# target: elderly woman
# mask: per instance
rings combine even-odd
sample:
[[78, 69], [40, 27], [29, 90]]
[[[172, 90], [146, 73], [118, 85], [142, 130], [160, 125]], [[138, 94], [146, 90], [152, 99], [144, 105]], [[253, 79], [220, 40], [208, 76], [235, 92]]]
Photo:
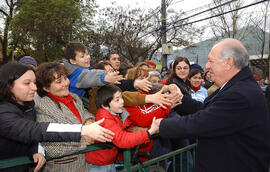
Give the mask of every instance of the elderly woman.
[[[67, 77], [68, 72], [64, 65], [54, 62], [50, 63], [44, 63], [39, 66], [36, 70], [37, 84], [37, 92], [38, 94], [35, 98], [35, 106], [37, 113], [37, 121], [42, 122], [68, 123], [71, 124], [84, 124], [87, 120], [91, 120], [94, 117], [88, 111], [84, 109], [82, 102], [78, 96], [69, 92], [69, 80]], [[42, 171], [88, 171], [87, 166], [85, 159], [85, 154], [80, 154], [78, 155], [74, 155], [48, 161]], [[60, 157], [65, 155], [69, 155], [79, 151], [85, 149], [88, 143], [85, 138], [78, 142], [57, 142], [53, 143], [47, 142], [43, 142], [42, 145], [45, 149], [47, 156], [54, 158]], [[87, 140], [90, 142], [92, 140]]]
[[[80, 124], [61, 124], [45, 122], [41, 123], [35, 122], [36, 118], [36, 113], [34, 109], [34, 104], [33, 99], [37, 89], [35, 84], [36, 80], [34, 69], [29, 66], [17, 63], [8, 63], [0, 67], [0, 132], [0, 160], [15, 157], [28, 155], [36, 163], [35, 172], [41, 168], [45, 162], [44, 153], [38, 143], [42, 141], [51, 142], [56, 141], [61, 142], [66, 141], [72, 141], [79, 142], [84, 135], [103, 141], [111, 141], [113, 137], [108, 138], [112, 132], [97, 125], [103, 121], [89, 125], [83, 126]], [[31, 168], [32, 164], [28, 164], [2, 169], [0, 171], [17, 172], [22, 172], [27, 171]], [[105, 134], [107, 138], [104, 137]]]

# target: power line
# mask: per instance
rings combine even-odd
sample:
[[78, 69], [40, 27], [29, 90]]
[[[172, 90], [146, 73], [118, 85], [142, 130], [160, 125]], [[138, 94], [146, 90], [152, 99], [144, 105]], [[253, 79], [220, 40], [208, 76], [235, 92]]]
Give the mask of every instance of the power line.
[[232, 1], [228, 1], [224, 3], [214, 7], [208, 9], [197, 13], [184, 18], [173, 22], [173, 24], [176, 24], [178, 22], [189, 19], [190, 18], [191, 18], [204, 13], [209, 11], [213, 11], [212, 10], [226, 5], [231, 3], [235, 1], [238, 1], [236, 0], [230, 0]]
[[168, 4], [170, 5], [177, 4], [177, 3], [182, 2], [185, 0], [180, 0], [173, 3]]
[[[234, 1], [238, 1], [236, 0], [233, 0], [229, 1], [214, 7], [207, 10], [205, 10], [203, 11], [190, 16], [186, 17], [183, 19], [178, 20], [170, 24], [170, 25], [175, 24], [180, 21], [185, 20], [190, 18], [201, 14], [212, 10], [228, 4]], [[161, 30], [161, 28], [160, 28], [153, 30], [141, 36], [139, 39], [148, 35], [157, 31]], [[170, 28], [166, 30], [166, 32], [171, 29], [172, 28]]]
[[[268, 0], [264, 0], [257, 2], [241, 7], [225, 12], [212, 16], [201, 19], [191, 22], [183, 24], [176, 26], [173, 27], [181, 27], [187, 25], [188, 25], [199, 22], [213, 18], [223, 15], [236, 11], [246, 8], [262, 3], [266, 1], [270, 1]], [[167, 28], [167, 31], [171, 29], [170, 27], [168, 30]]]
[[[189, 10], [184, 13], [192, 13], [192, 12], [200, 10], [205, 8], [210, 7], [213, 5], [215, 5], [215, 3], [210, 3], [205, 5]], [[221, 0], [220, 2], [224, 1], [225, 0]]]

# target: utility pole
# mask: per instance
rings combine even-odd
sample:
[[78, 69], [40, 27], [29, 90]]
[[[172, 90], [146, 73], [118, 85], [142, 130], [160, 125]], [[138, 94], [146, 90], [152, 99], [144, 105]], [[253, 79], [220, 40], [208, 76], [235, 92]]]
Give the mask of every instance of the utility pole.
[[[161, 23], [162, 21], [161, 28], [161, 39], [162, 47], [167, 44], [166, 35], [166, 4], [165, 0], [161, 0]], [[167, 64], [167, 54], [165, 54], [162, 50], [162, 57], [161, 61], [162, 63], [162, 67], [165, 67]]]

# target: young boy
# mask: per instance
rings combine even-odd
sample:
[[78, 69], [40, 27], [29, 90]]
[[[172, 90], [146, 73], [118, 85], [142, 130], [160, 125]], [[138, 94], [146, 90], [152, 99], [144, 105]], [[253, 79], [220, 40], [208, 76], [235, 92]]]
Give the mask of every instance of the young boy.
[[[104, 122], [100, 125], [105, 128], [110, 130], [115, 133], [112, 143], [116, 146], [120, 148], [130, 148], [134, 146], [149, 142], [152, 135], [158, 132], [158, 128], [155, 124], [155, 118], [154, 118], [150, 129], [146, 131], [146, 130], [142, 131], [138, 131], [131, 133], [127, 130], [131, 123], [131, 122], [128, 118], [128, 113], [124, 109], [124, 102], [122, 97], [122, 93], [120, 88], [114, 85], [104, 85], [97, 91], [95, 99], [96, 104], [99, 109], [98, 110], [95, 120], [98, 120], [104, 118]], [[86, 153], [86, 160], [88, 163], [89, 171], [95, 170], [98, 171], [115, 171], [114, 163], [116, 159], [119, 150], [115, 147], [111, 148], [103, 149], [90, 152]]]
[[65, 49], [65, 57], [63, 60], [64, 65], [68, 69], [69, 73], [68, 77], [70, 81], [69, 91], [76, 94], [81, 98], [82, 98], [85, 93], [86, 89], [96, 86], [102, 86], [108, 83], [119, 83], [118, 81], [122, 80], [122, 76], [120, 74], [119, 76], [117, 72], [112, 72], [107, 74], [106, 71], [102, 70], [92, 70], [90, 66], [90, 57], [88, 53], [87, 48], [86, 46], [79, 42], [72, 42], [68, 43]]

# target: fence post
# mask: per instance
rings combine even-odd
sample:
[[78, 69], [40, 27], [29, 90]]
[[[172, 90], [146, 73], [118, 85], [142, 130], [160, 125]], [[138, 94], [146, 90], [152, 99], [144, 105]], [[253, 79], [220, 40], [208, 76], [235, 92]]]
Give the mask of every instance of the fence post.
[[125, 149], [123, 154], [124, 156], [124, 171], [129, 172], [131, 172], [131, 153], [130, 149]]

